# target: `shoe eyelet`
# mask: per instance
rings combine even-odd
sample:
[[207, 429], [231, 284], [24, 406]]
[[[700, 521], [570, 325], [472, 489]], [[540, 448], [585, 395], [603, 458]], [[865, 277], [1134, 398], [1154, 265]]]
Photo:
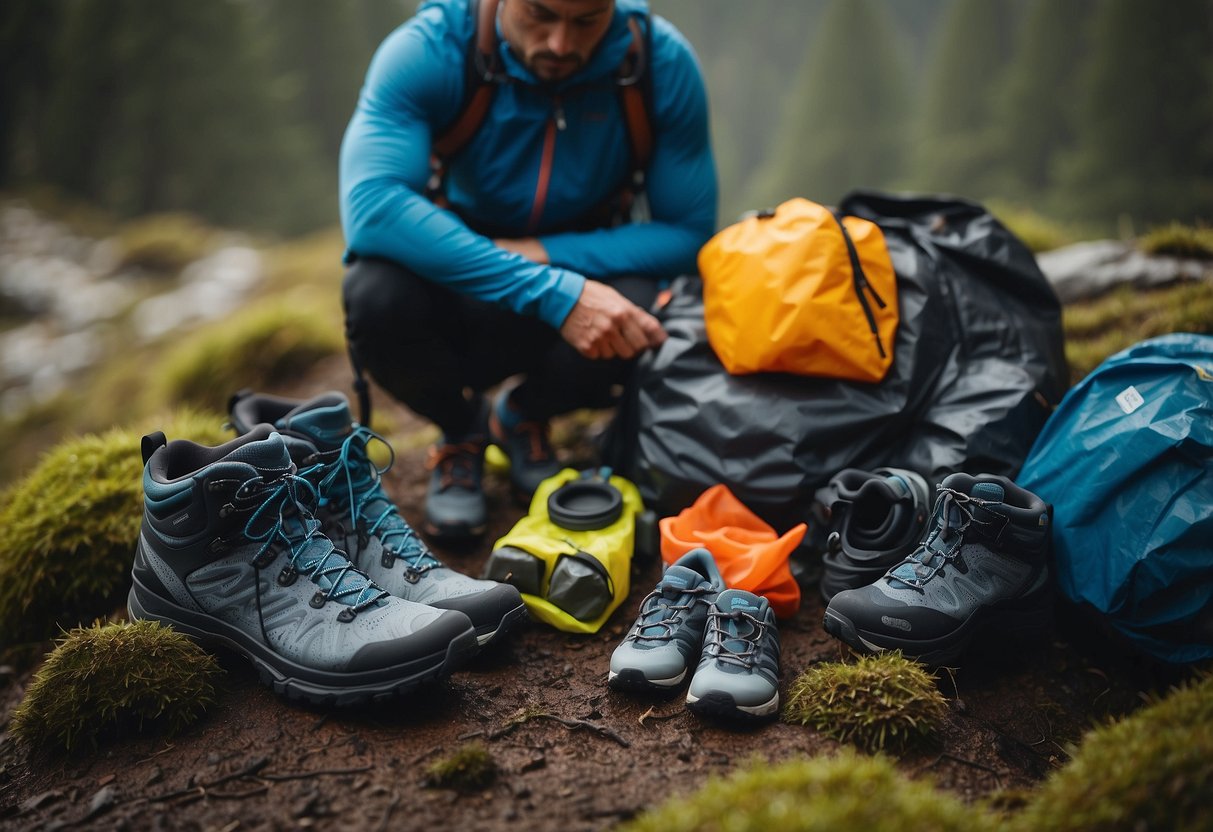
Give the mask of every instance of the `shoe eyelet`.
[[292, 566], [286, 566], [279, 574], [277, 578], [278, 585], [284, 587], [288, 587], [294, 584], [298, 578], [299, 574]]
[[207, 548], [211, 553], [218, 554], [227, 551], [229, 547], [228, 542], [222, 538], [214, 538]]
[[345, 607], [337, 617], [337, 621], [341, 623], [348, 623], [354, 620], [357, 614], [349, 607]]
[[271, 548], [260, 554], [252, 561], [252, 565], [258, 569], [263, 569], [269, 566], [277, 557], [277, 553]]
[[394, 565], [395, 559], [395, 555], [393, 551], [389, 549], [383, 549], [381, 557], [381, 566], [386, 569], [391, 569]]
[[316, 592], [309, 601], [310, 606], [315, 609], [319, 609], [323, 607], [327, 600], [325, 593], [321, 592]]
[[234, 504], [226, 503], [219, 509], [218, 516], [222, 519], [229, 517], [235, 510]]
[[411, 584], [416, 584], [420, 579], [422, 573], [410, 566], [406, 566], [404, 573], [405, 580]]

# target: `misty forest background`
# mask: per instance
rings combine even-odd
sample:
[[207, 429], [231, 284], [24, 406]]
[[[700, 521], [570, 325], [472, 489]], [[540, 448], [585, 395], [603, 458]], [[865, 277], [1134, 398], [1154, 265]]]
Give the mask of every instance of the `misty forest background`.
[[[796, 194], [831, 203], [853, 187], [920, 190], [996, 199], [1106, 234], [1138, 233], [1154, 222], [1213, 220], [1213, 2], [1201, 0], [652, 0], [652, 9], [677, 24], [697, 48], [711, 95], [713, 135], [722, 188], [721, 221]], [[336, 223], [336, 154], [368, 62], [381, 39], [413, 11], [417, 0], [215, 0], [206, 3], [147, 0], [7, 0], [0, 7], [0, 189], [46, 188], [123, 217], [166, 211], [188, 211], [215, 225], [294, 235]]]

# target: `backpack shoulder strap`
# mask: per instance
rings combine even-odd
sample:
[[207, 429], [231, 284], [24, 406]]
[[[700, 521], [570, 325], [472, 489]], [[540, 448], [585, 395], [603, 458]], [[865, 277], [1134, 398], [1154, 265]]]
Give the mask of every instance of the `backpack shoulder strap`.
[[649, 63], [651, 54], [652, 26], [651, 18], [647, 14], [629, 17], [628, 24], [632, 39], [626, 54], [616, 74], [621, 106], [627, 129], [632, 157], [633, 171], [642, 176], [652, 156], [654, 141], [652, 122], [652, 82]]
[[464, 147], [480, 128], [489, 110], [497, 86], [502, 76], [499, 57], [497, 53], [496, 19], [498, 0], [470, 0], [469, 13], [473, 20], [473, 35], [469, 43], [466, 64], [466, 90], [461, 110], [443, 131], [435, 137], [432, 143], [431, 162], [433, 173], [429, 190], [439, 192], [447, 161]]

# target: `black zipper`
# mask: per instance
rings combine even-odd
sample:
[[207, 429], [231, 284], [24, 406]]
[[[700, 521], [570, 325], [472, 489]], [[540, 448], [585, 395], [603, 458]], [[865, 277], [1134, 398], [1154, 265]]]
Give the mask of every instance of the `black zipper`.
[[881, 340], [875, 318], [864, 292], [865, 288], [880, 309], [886, 308], [886, 304], [866, 277], [852, 240], [840, 216], [836, 212], [830, 211], [838, 225], [843, 237], [851, 264], [854, 290], [863, 310], [881, 358], [888, 357]]

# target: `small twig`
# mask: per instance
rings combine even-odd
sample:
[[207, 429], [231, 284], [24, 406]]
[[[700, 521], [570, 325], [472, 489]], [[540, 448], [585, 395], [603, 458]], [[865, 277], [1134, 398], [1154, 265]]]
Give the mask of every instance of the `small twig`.
[[639, 724], [643, 726], [645, 723], [645, 719], [663, 720], [676, 717], [684, 713], [684, 709], [678, 709], [669, 713], [663, 714], [654, 713], [655, 706], [650, 706], [638, 719]]
[[261, 785], [242, 792], [206, 792], [205, 798], [212, 799], [241, 800], [249, 797], [267, 792], [269, 789], [269, 785]]
[[980, 762], [965, 759], [949, 753], [943, 752], [938, 759], [947, 759], [957, 763], [970, 766], [977, 769], [983, 770], [989, 773], [995, 778], [997, 784], [1001, 789], [1002, 785], [1001, 776], [997, 770]]
[[484, 730], [475, 730], [473, 731], [465, 732], [457, 736], [457, 740], [461, 741], [465, 741], [472, 738], [485, 735]]
[[140, 764], [145, 763], [163, 754], [167, 753], [175, 748], [175, 744], [168, 744], [166, 747], [138, 761], [137, 765]]
[[271, 774], [261, 775], [261, 779], [272, 781], [285, 781], [303, 779], [319, 776], [328, 775], [339, 775], [361, 773], [371, 770], [373, 766], [368, 764], [364, 766], [354, 768], [338, 769], [324, 769], [286, 774]]
[[585, 720], [565, 718], [546, 713], [536, 714], [536, 718], [545, 718], [556, 722], [571, 730], [583, 728], [613, 741], [626, 748], [631, 746], [628, 741], [610, 729]]
[[384, 832], [388, 829], [392, 814], [399, 804], [401, 800], [399, 792], [393, 790], [393, 797], [386, 808], [383, 816], [377, 828], [377, 832]]
[[207, 789], [213, 788], [231, 781], [255, 775], [268, 765], [270, 761], [268, 757], [262, 757], [254, 760], [238, 771], [220, 778], [212, 782], [153, 796], [147, 798], [149, 802], [158, 802], [170, 800], [200, 792], [200, 797], [205, 795]]

